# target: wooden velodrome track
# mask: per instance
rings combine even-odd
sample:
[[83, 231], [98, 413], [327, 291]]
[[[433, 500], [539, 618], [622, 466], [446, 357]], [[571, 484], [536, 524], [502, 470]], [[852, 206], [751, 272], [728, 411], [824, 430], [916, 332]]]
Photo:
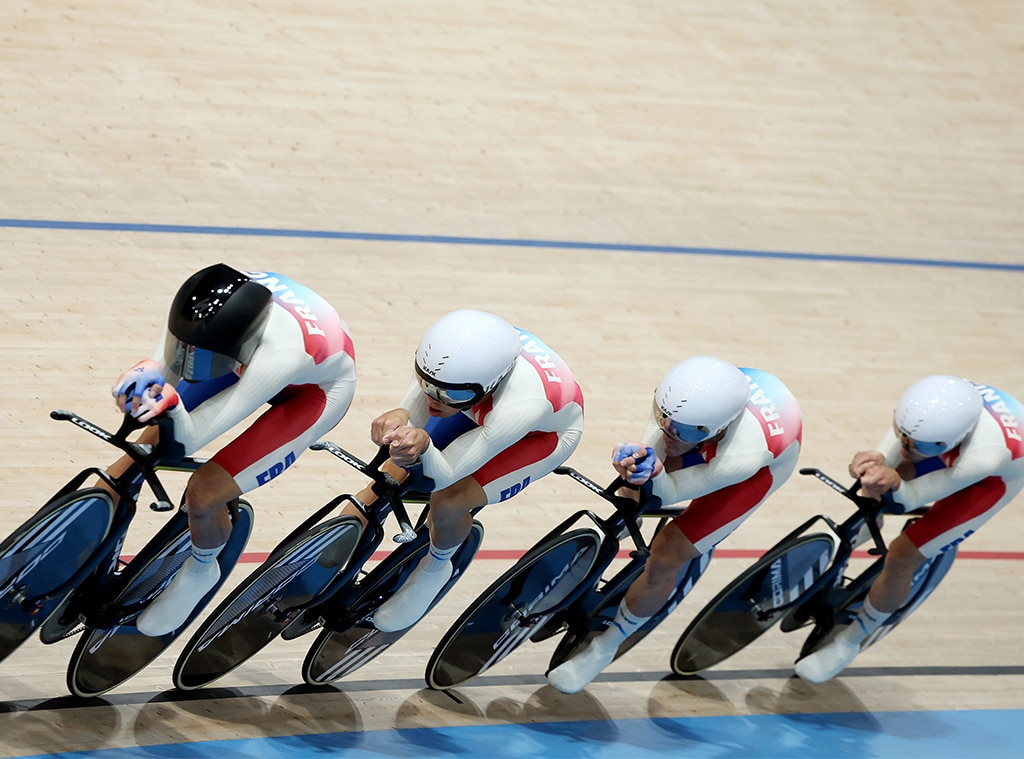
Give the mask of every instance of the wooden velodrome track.
[[[610, 481], [609, 450], [640, 432], [654, 386], [667, 368], [685, 356], [706, 352], [780, 375], [803, 403], [805, 427], [802, 461], [843, 478], [850, 454], [878, 442], [901, 389], [924, 373], [960, 373], [1024, 396], [1021, 347], [1024, 217], [1024, 9], [1010, 0], [655, 2], [303, 2], [133, 3], [122, 0], [14, 0], [0, 4], [2, 228], [0, 431], [6, 473], [0, 497], [0, 533], [9, 533], [77, 470], [111, 459], [101, 443], [47, 416], [52, 408], [69, 408], [109, 428], [118, 424], [107, 390], [118, 372], [149, 353], [169, 298], [187, 273], [212, 262], [283, 272], [315, 287], [342, 310], [356, 341], [360, 375], [355, 406], [330, 438], [367, 456], [369, 420], [401, 398], [421, 330], [451, 307], [486, 307], [539, 334], [570, 362], [587, 393], [587, 432], [570, 464], [596, 479]], [[33, 638], [0, 665], [0, 756], [12, 756], [225, 739], [467, 725], [837, 712], [860, 714], [867, 734], [877, 713], [1024, 709], [1024, 651], [1020, 642], [1024, 504], [1015, 502], [970, 540], [945, 583], [909, 622], [832, 683], [813, 688], [789, 676], [801, 639], [775, 631], [701, 679], [670, 678], [668, 652], [693, 612], [765, 548], [813, 513], [844, 514], [843, 500], [807, 478], [794, 478], [721, 547], [706, 576], [669, 622], [575, 698], [545, 688], [546, 643], [525, 648], [452, 698], [423, 689], [423, 664], [440, 635], [469, 601], [564, 514], [600, 505], [577, 485], [552, 476], [483, 515], [486, 554], [434, 612], [389, 652], [334, 688], [297, 688], [307, 640], [279, 642], [197, 699], [179, 699], [169, 688], [176, 648], [97, 704], [68, 699], [63, 676], [72, 642], [46, 647]], [[330, 456], [310, 452], [282, 478], [252, 494], [258, 527], [247, 551], [264, 554], [306, 513], [361, 481]], [[130, 554], [164, 519], [146, 511], [133, 523]], [[577, 738], [594, 755], [602, 731]]]

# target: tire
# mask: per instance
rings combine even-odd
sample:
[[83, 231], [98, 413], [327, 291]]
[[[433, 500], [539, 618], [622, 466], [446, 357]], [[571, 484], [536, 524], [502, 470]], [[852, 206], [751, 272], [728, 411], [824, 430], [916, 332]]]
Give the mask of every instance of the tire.
[[71, 596], [72, 591], [45, 601], [34, 610], [25, 610], [21, 601], [45, 595], [67, 583], [90, 560], [109, 532], [115, 509], [112, 499], [106, 491], [98, 488], [90, 488], [70, 493], [48, 503], [0, 544], [0, 661], [8, 656], [52, 615]]
[[160, 655], [187, 627], [199, 614], [225, 581], [241, 555], [252, 529], [253, 511], [247, 502], [239, 501], [231, 536], [218, 558], [221, 569], [221, 579], [199, 603], [181, 627], [163, 636], [149, 637], [140, 633], [134, 623], [135, 617], [156, 594], [164, 588], [192, 551], [186, 514], [179, 510], [129, 564], [121, 574], [109, 601], [100, 600], [100, 609], [87, 619], [87, 629], [78, 642], [70, 660], [67, 673], [67, 686], [73, 695], [83, 698], [100, 696], [133, 676]]
[[558, 610], [558, 605], [573, 591], [592, 569], [603, 540], [602, 535], [592, 528], [580, 528], [543, 540], [500, 577], [472, 603], [445, 634], [428, 661], [425, 678], [429, 688], [443, 690], [457, 686], [479, 675], [506, 657]]
[[330, 519], [291, 540], [287, 545], [276, 551], [231, 592], [187, 642], [173, 669], [173, 683], [180, 690], [193, 690], [204, 687], [235, 669], [269, 644], [288, 626], [292, 618], [281, 618], [280, 611], [308, 603], [320, 593], [344, 570], [362, 534], [362, 524], [357, 517], [349, 515]]
[[[429, 543], [425, 538], [423, 544], [413, 543], [408, 550], [393, 552], [359, 584], [360, 591], [343, 617], [337, 618], [322, 631], [309, 650], [302, 671], [304, 681], [311, 685], [321, 685], [346, 677], [374, 659], [405, 635], [414, 625], [404, 630], [388, 633], [378, 631], [371, 621], [373, 613], [400, 588], [429, 548]], [[463, 575], [481, 545], [484, 535], [483, 525], [474, 520], [469, 536], [453, 557], [453, 574], [424, 615], [428, 614]]]
[[794, 602], [824, 573], [831, 563], [837, 544], [834, 536], [826, 533], [814, 533], [793, 538], [772, 549], [730, 583], [697, 614], [675, 645], [671, 655], [671, 669], [677, 675], [690, 675], [716, 665], [741, 650], [774, 625], [782, 617], [771, 609]]
[[[913, 579], [907, 602], [890, 616], [878, 629], [861, 642], [860, 651], [864, 651], [887, 635], [924, 602], [946, 576], [958, 551], [954, 548], [928, 561], [919, 568]], [[816, 625], [802, 647], [799, 658], [803, 658], [830, 642], [840, 627], [857, 614], [881, 568], [883, 559], [879, 559], [851, 584], [848, 595], [836, 609], [835, 615], [828, 622]]]

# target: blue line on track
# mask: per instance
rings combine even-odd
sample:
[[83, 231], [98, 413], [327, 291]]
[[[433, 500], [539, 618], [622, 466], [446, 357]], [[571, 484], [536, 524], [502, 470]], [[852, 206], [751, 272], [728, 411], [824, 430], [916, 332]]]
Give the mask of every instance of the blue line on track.
[[18, 219], [0, 219], [0, 227], [63, 230], [266, 237], [354, 240], [384, 242], [525, 248], [543, 248], [714, 256], [781, 259], [815, 262], [834, 262], [1024, 272], [1024, 264], [882, 256], [850, 255], [657, 245], [452, 236], [399, 234], [268, 228], [101, 222]]
[[1024, 736], [1024, 722], [1019, 711], [1003, 710], [964, 711], [796, 714], [640, 719], [483, 725], [464, 727], [415, 728], [213, 741], [39, 755], [31, 759], [126, 759], [137, 756], [172, 759], [185, 756], [195, 759], [299, 759], [343, 756], [347, 759], [444, 756], [501, 758], [556, 757], [563, 759], [691, 759], [829, 757], [955, 758], [1018, 759]]

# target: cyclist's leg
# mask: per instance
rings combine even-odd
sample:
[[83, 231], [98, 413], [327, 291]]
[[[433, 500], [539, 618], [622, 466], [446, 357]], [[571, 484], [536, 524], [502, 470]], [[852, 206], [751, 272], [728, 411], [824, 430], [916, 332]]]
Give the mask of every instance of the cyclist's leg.
[[712, 548], [736, 529], [764, 500], [771, 491], [775, 480], [770, 469], [765, 466], [749, 479], [693, 500], [687, 509], [656, 536], [651, 545], [651, 554], [643, 571], [626, 594], [612, 623], [604, 633], [594, 639], [584, 650], [549, 673], [548, 679], [555, 688], [565, 693], [578, 693], [614, 660], [620, 645], [665, 606], [673, 592], [680, 572], [691, 560]]
[[192, 474], [186, 488], [185, 501], [191, 541], [191, 552], [168, 585], [137, 619], [137, 628], [142, 634], [157, 638], [181, 627], [197, 604], [221, 579], [220, 563], [216, 560], [227, 543], [232, 529], [227, 504], [242, 494], [233, 477], [214, 461], [208, 461]]
[[473, 521], [472, 513], [486, 504], [486, 495], [478, 483], [470, 476], [449, 487], [431, 494], [428, 515], [429, 543], [425, 554], [395, 593], [377, 609], [373, 616], [374, 625], [382, 632], [392, 633], [407, 629], [424, 616], [453, 575], [454, 569], [452, 560], [470, 532]]
[[668, 524], [651, 542], [651, 552], [641, 573], [627, 591], [607, 629], [595, 638], [581, 651], [547, 674], [548, 681], [558, 690], [564, 693], [578, 693], [614, 660], [621, 644], [638, 630], [666, 604], [673, 591], [681, 569], [699, 554], [692, 542], [673, 524]]
[[431, 545], [428, 553], [403, 587], [377, 611], [374, 620], [379, 630], [396, 631], [412, 625], [423, 615], [451, 576], [452, 568], [450, 558], [469, 534], [473, 513], [483, 506], [511, 499], [531, 483], [550, 473], [569, 457], [579, 443], [579, 434], [574, 431], [564, 433], [552, 432], [531, 433], [502, 451], [474, 473], [449, 487], [431, 494], [428, 515]]
[[864, 642], [908, 599], [915, 574], [924, 562], [958, 544], [975, 532], [1019, 492], [1020, 484], [1009, 490], [1001, 477], [988, 477], [973, 485], [936, 502], [924, 516], [917, 520], [891, 542], [880, 573], [870, 590], [857, 617], [830, 642], [797, 662], [796, 673], [810, 682], [819, 683], [832, 679], [850, 664], [860, 651]]
[[[162, 594], [138, 620], [138, 629], [146, 635], [159, 636], [179, 627], [197, 602], [220, 581], [218, 556], [231, 534], [231, 523], [226, 507], [229, 502], [269, 482], [282, 473], [313, 443], [336, 426], [349, 408], [354, 392], [354, 383], [340, 381], [330, 386], [306, 385], [292, 387], [270, 400], [270, 408], [196, 471], [189, 479], [185, 496], [192, 542], [192, 555]], [[215, 398], [198, 404], [191, 412], [196, 424], [203, 424], [205, 415], [213, 415], [219, 412]]]

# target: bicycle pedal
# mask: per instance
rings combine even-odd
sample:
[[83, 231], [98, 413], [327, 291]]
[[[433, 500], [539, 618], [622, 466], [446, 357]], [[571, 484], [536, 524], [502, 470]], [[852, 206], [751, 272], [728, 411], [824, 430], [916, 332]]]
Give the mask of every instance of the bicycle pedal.
[[66, 632], [56, 640], [65, 640], [76, 635], [79, 635], [87, 629], [85, 625], [80, 625]]
[[541, 626], [529, 639], [533, 642], [542, 642], [562, 633], [569, 629], [567, 624], [562, 623], [555, 626], [551, 626], [546, 624]]

